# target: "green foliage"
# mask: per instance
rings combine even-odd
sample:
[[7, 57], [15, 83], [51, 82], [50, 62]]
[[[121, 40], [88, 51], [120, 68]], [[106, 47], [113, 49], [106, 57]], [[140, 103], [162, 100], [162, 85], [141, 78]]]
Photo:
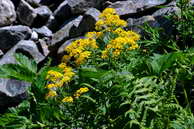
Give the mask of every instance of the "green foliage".
[[5, 64], [0, 67], [0, 77], [3, 78], [11, 78], [25, 81], [29, 82], [33, 82], [33, 80], [36, 75], [37, 69], [37, 65], [35, 61], [21, 54], [17, 54], [16, 53], [15, 58], [17, 62], [17, 64]]
[[194, 7], [192, 6], [190, 6], [190, 0], [179, 0], [177, 4], [178, 6], [181, 10], [181, 14], [180, 14], [177, 16], [175, 18], [176, 31], [178, 32], [177, 35], [178, 40], [185, 43], [186, 47], [189, 46], [193, 45], [194, 37], [193, 32], [194, 34]]

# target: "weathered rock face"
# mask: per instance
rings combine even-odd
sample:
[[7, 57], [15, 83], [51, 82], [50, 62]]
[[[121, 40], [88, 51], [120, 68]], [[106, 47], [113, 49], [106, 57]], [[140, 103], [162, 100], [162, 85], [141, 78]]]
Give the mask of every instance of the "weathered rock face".
[[77, 29], [80, 23], [83, 18], [83, 16], [80, 16], [75, 19], [71, 21], [65, 25], [64, 26], [64, 27], [55, 33], [54, 33], [52, 41], [50, 47], [52, 49], [57, 49], [55, 48], [61, 44], [61, 43], [69, 38], [75, 37], [79, 35], [77, 32], [78, 31]]
[[54, 15], [56, 19], [60, 21], [64, 21], [71, 17], [72, 13], [71, 14], [71, 9], [69, 5], [67, 0], [66, 0], [60, 4], [58, 8], [54, 11]]
[[40, 5], [41, 0], [26, 0], [26, 2], [27, 2], [33, 7], [39, 7]]
[[178, 7], [174, 6], [170, 6], [170, 7], [163, 8], [158, 10], [152, 14], [154, 17], [160, 17], [167, 16], [172, 14], [176, 14], [180, 13], [180, 9]]
[[12, 26], [4, 27], [0, 28], [0, 49], [3, 51], [5, 51], [11, 48], [21, 40], [25, 39], [29, 39], [31, 35], [32, 32], [30, 28], [26, 26], [19, 25], [17, 26]]
[[21, 40], [21, 41], [6, 53], [0, 60], [0, 65], [5, 64], [11, 63], [15, 63], [15, 58], [14, 60], [13, 54], [17, 52], [24, 52], [25, 54], [28, 53], [31, 57], [35, 58], [34, 59], [37, 63], [41, 62], [44, 58], [44, 57], [39, 51], [36, 45], [33, 41], [27, 40]]
[[26, 1], [22, 0], [21, 0], [17, 9], [17, 14], [19, 19], [21, 23], [26, 25], [31, 26], [33, 23], [36, 17], [37, 17], [37, 13], [35, 12], [34, 8], [29, 5]]
[[46, 6], [41, 6], [39, 7], [34, 10], [37, 15], [37, 16], [34, 22], [33, 26], [38, 27], [40, 27], [46, 24], [49, 19], [49, 18], [52, 14], [52, 11]]
[[94, 8], [90, 8], [84, 15], [82, 20], [77, 30], [78, 30], [80, 34], [84, 35], [84, 33], [91, 31], [95, 29], [95, 24], [98, 20], [100, 18], [98, 18], [100, 14], [100, 11]]
[[16, 15], [15, 8], [13, 4], [10, 0], [0, 0], [0, 27], [3, 26], [9, 25], [13, 23], [16, 19]]
[[127, 24], [127, 29], [135, 31], [139, 33], [143, 32], [142, 31], [142, 30], [139, 26], [143, 25], [144, 23], [148, 23], [149, 25], [153, 25], [155, 28], [158, 24], [156, 20], [153, 16], [144, 16], [140, 18], [134, 19], [135, 18], [131, 18], [127, 19], [128, 25]]
[[128, 16], [133, 15], [137, 13], [142, 12], [153, 7], [164, 4], [168, 1], [166, 0], [132, 0], [130, 1], [118, 1], [109, 5], [109, 8], [115, 8], [117, 12], [120, 16]]
[[49, 27], [44, 26], [40, 28], [33, 28], [34, 31], [38, 33], [41, 37], [52, 37], [52, 35], [53, 35], [51, 30], [49, 29], [47, 28]]
[[82, 14], [92, 7], [96, 8], [100, 8], [101, 5], [104, 0], [67, 0], [69, 7], [71, 8], [72, 14]]
[[[31, 85], [30, 84], [26, 82], [16, 80], [12, 79], [4, 79], [0, 78], [0, 107], [4, 107], [11, 106], [14, 102], [15, 104], [17, 103], [24, 99], [26, 97], [25, 92], [27, 87]], [[16, 63], [16, 62], [13, 56], [15, 52], [21, 52], [27, 54], [30, 56], [38, 63], [44, 59], [45, 58], [39, 51], [36, 45], [33, 41], [23, 40], [22, 40], [4, 55], [0, 60], [0, 65], [11, 63]], [[7, 101], [8, 100], [10, 101]]]

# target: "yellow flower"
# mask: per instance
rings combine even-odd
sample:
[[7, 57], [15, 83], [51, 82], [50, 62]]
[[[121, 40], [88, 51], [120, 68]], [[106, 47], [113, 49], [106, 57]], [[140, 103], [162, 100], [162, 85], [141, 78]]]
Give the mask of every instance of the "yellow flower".
[[62, 58], [61, 62], [67, 63], [71, 58], [69, 55], [64, 55]]
[[52, 90], [50, 90], [46, 95], [45, 99], [49, 99], [48, 98], [57, 96], [57, 95], [56, 91]]
[[[66, 51], [69, 55], [69, 56], [74, 58], [75, 59], [75, 63], [78, 65], [82, 64], [85, 60], [86, 59], [91, 55], [91, 52], [87, 50], [90, 48], [94, 48], [93, 49], [99, 48], [98, 47], [96, 43], [96, 40], [92, 38], [88, 38], [86, 39], [80, 39], [75, 41], [65, 49]], [[95, 34], [97, 37], [97, 33], [99, 36], [99, 33], [93, 32], [89, 32], [87, 36], [89, 37], [93, 37]]]
[[100, 30], [105, 29], [106, 31], [110, 30], [110, 31], [115, 29], [116, 28], [121, 27], [125, 27], [127, 24], [127, 22], [123, 20], [121, 20], [119, 16], [116, 14], [116, 10], [112, 8], [108, 8], [106, 9], [100, 14], [99, 19], [101, 19], [96, 22], [96, 26], [95, 28], [96, 30]]
[[49, 84], [45, 87], [48, 88], [50, 88], [48, 89], [53, 88], [58, 86], [55, 84]]
[[138, 48], [138, 43], [137, 45], [136, 41], [138, 38], [138, 34], [135, 33], [130, 31], [128, 32], [120, 28], [119, 28], [114, 31], [113, 32], [118, 35], [118, 37], [112, 40], [107, 44], [106, 48], [102, 52], [101, 58], [107, 58], [112, 50], [113, 57], [118, 57], [125, 48], [128, 47], [128, 50], [133, 50], [137, 48]]
[[53, 70], [49, 70], [51, 71], [48, 71], [46, 78], [46, 79], [51, 81], [54, 82], [58, 81], [59, 80], [63, 77], [63, 74], [59, 72]]
[[85, 88], [81, 88], [74, 93], [74, 97], [76, 98], [80, 97], [80, 95], [89, 91], [89, 90], [86, 86]]
[[62, 78], [62, 82], [65, 83], [70, 82], [71, 78], [72, 77], [65, 76]]
[[109, 51], [106, 50], [102, 51], [101, 59], [102, 57], [103, 59], [108, 58], [108, 52]]
[[102, 14], [116, 14], [116, 10], [112, 8], [107, 8], [103, 10]]
[[67, 67], [66, 63], [62, 63], [58, 65], [59, 68], [64, 69]]
[[85, 60], [85, 59], [90, 58], [88, 57], [92, 54], [91, 53], [90, 51], [84, 51], [84, 52], [80, 54], [78, 58], [77, 58], [75, 62], [77, 63], [75, 64], [79, 64], [78, 65], [83, 63]]
[[63, 102], [72, 103], [73, 101], [73, 99], [70, 95], [69, 97], [65, 97], [62, 101]]

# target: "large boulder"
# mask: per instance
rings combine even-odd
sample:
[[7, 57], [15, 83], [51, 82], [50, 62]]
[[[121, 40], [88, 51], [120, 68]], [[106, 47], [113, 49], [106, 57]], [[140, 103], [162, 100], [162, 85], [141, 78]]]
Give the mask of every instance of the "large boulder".
[[139, 18], [128, 18], [127, 21], [128, 24], [126, 28], [129, 30], [132, 30], [138, 33], [142, 33], [143, 29], [142, 31], [142, 28], [139, 27], [145, 24], [143, 23], [146, 23], [150, 25], [155, 27], [159, 27], [158, 23], [154, 17], [149, 15], [148, 16], [144, 16]]
[[66, 40], [70, 38], [76, 37], [80, 35], [80, 33], [78, 33], [78, 29], [77, 28], [79, 27], [81, 20], [82, 22], [83, 16], [80, 16], [78, 17], [64, 25], [60, 30], [55, 33], [54, 34], [52, 38], [52, 39], [51, 43], [49, 47], [51, 51], [56, 50], [61, 44], [62, 43]]
[[47, 23], [49, 19], [52, 14], [52, 11], [46, 6], [41, 6], [35, 9], [34, 10], [37, 15], [37, 17], [35, 18], [33, 26], [37, 27], [41, 27]]
[[21, 0], [19, 5], [17, 9], [17, 14], [19, 19], [21, 23], [26, 25], [31, 26], [40, 27], [46, 24], [52, 14], [52, 11], [46, 6], [41, 6], [37, 8], [33, 8], [30, 4], [23, 0]]
[[173, 25], [173, 21], [165, 17], [167, 16], [171, 16], [177, 14], [175, 15], [179, 15], [181, 12], [180, 7], [179, 9], [176, 5], [176, 2], [172, 2], [169, 4], [164, 8], [162, 8], [153, 13], [152, 15], [157, 21], [159, 25], [159, 27], [160, 27], [164, 28], [165, 32], [169, 34], [173, 34], [172, 33], [174, 30]]
[[[17, 104], [25, 98], [26, 98], [26, 88], [31, 85], [30, 84], [26, 82], [12, 79], [6, 79], [0, 78], [0, 109], [5, 108], [9, 106], [13, 106], [13, 105]], [[36, 45], [33, 41], [23, 40], [22, 40], [4, 55], [0, 60], [0, 65], [7, 64], [11, 63], [14, 64], [16, 63], [15, 59], [13, 56], [16, 52], [20, 52], [25, 54], [26, 55], [31, 57], [38, 63], [42, 61], [45, 57], [40, 53]]]
[[179, 14], [181, 12], [180, 8], [179, 8], [175, 6], [168, 6], [164, 8], [162, 8], [153, 13], [152, 16], [157, 17], [161, 17], [168, 16], [174, 14]]
[[17, 15], [21, 23], [26, 25], [31, 26], [34, 22], [34, 21], [37, 16], [37, 14], [32, 6], [24, 0], [21, 0], [17, 9]]
[[15, 8], [13, 4], [10, 0], [0, 0], [0, 27], [3, 26], [9, 25], [13, 23], [16, 19], [16, 15]]
[[26, 0], [26, 2], [28, 2], [32, 7], [36, 7], [35, 8], [40, 6], [40, 4], [41, 0]]
[[57, 30], [61, 27], [59, 27], [60, 25], [56, 19], [53, 15], [51, 15], [48, 20], [46, 24], [47, 27], [53, 32], [59, 31]]
[[69, 5], [67, 0], [63, 1], [65, 2], [62, 2], [54, 12], [54, 15], [57, 20], [63, 22], [69, 18], [72, 17], [71, 9]]
[[72, 14], [76, 15], [74, 14], [82, 14], [89, 10], [92, 6], [93, 7], [98, 9], [102, 7], [101, 6], [104, 1], [105, 0], [67, 0], [67, 1], [72, 13]]
[[48, 6], [53, 12], [64, 0], [40, 0], [40, 4]]
[[93, 31], [95, 29], [95, 25], [96, 23], [99, 19], [100, 11], [94, 8], [90, 8], [83, 16], [83, 19], [82, 19], [78, 28], [78, 33], [79, 31], [80, 35], [84, 35], [86, 32]]
[[53, 33], [52, 35], [52, 32], [48, 27], [44, 26], [40, 28], [33, 28], [34, 31], [37, 32], [40, 37], [52, 37]]
[[109, 6], [107, 7], [111, 8], [115, 8], [117, 12], [120, 16], [130, 16], [144, 11], [154, 7], [157, 6], [165, 4], [168, 1], [166, 0], [127, 0], [125, 1], [119, 1], [112, 3], [111, 2]]
[[12, 26], [4, 27], [0, 28], [0, 48], [2, 51], [6, 51], [11, 48], [21, 40], [25, 39], [29, 39], [31, 36], [32, 31], [31, 30], [29, 27], [20, 25], [16, 25], [18, 26]]

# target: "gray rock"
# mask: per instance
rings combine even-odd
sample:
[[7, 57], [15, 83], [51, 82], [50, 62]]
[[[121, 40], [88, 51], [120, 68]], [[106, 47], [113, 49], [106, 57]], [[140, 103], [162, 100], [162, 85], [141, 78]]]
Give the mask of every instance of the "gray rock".
[[161, 17], [168, 16], [172, 14], [178, 14], [182, 11], [177, 7], [176, 6], [174, 7], [168, 7], [160, 9], [153, 13], [152, 16], [157, 17]]
[[166, 8], [162, 8], [158, 10], [154, 13], [151, 15], [158, 21], [156, 22], [160, 25], [158, 26], [164, 28], [165, 32], [169, 34], [171, 34], [172, 33], [174, 28], [173, 29], [173, 25], [172, 21], [165, 17], [166, 16], [175, 15], [173, 14], [179, 15], [181, 12], [180, 8], [176, 7], [176, 3], [173, 4], [172, 1]]
[[103, 0], [67, 0], [68, 2], [68, 4], [71, 9], [72, 14], [82, 14], [86, 12], [86, 11], [92, 7], [96, 8], [100, 8], [103, 1], [104, 3], [104, 0]]
[[166, 0], [129, 0], [131, 1], [127, 0], [129, 1], [119, 1], [115, 2], [108, 6], [110, 8], [115, 8], [117, 12], [120, 16], [128, 16], [133, 15], [137, 13], [142, 12], [153, 7], [164, 4], [168, 1]]
[[54, 15], [57, 20], [64, 21], [71, 17], [72, 16], [71, 11], [71, 9], [69, 5], [67, 0], [66, 0], [60, 4], [58, 8], [54, 11]]
[[36, 41], [38, 40], [38, 36], [37, 32], [33, 31], [31, 35], [31, 40]]
[[78, 36], [79, 36], [80, 33], [77, 33], [78, 30], [77, 29], [80, 24], [81, 20], [82, 22], [83, 16], [80, 16], [75, 19], [69, 22], [65, 25], [60, 30], [55, 33], [54, 34], [52, 38], [51, 45], [50, 44], [49, 48], [51, 51], [61, 45], [61, 43], [70, 38], [72, 38]]
[[92, 31], [95, 29], [95, 25], [96, 23], [99, 19], [100, 11], [94, 8], [90, 8], [84, 15], [82, 20], [78, 28], [79, 33], [82, 35], [87, 32]]
[[29, 39], [31, 35], [32, 32], [30, 28], [26, 26], [18, 25], [16, 26], [12, 26], [4, 27], [0, 28], [0, 49], [3, 51], [5, 51], [11, 48], [21, 40], [25, 39]]
[[52, 15], [52, 11], [46, 6], [41, 6], [37, 8], [36, 7], [35, 11], [38, 15], [39, 16], [44, 18], [48, 18], [47, 19]]
[[26, 1], [22, 0], [21, 0], [17, 9], [17, 14], [19, 19], [21, 23], [26, 25], [31, 26], [33, 23], [36, 17], [37, 17], [37, 13], [35, 12], [34, 8], [29, 5]]
[[53, 35], [51, 30], [49, 29], [47, 28], [49, 27], [44, 26], [40, 28], [34, 28], [32, 29], [40, 35], [40, 36], [45, 37], [52, 37], [52, 35]]
[[142, 26], [144, 23], [148, 23], [150, 25], [154, 25], [155, 27], [159, 25], [158, 24], [156, 20], [153, 16], [144, 16], [140, 18], [134, 19], [135, 18], [131, 18], [127, 19], [127, 24], [128, 22], [127, 28], [128, 30], [132, 30], [138, 33], [141, 33], [142, 31], [142, 29], [138, 26]]
[[44, 25], [48, 22], [49, 18], [52, 14], [52, 11], [46, 6], [41, 6], [37, 8], [33, 11], [37, 14], [37, 16], [34, 22], [33, 26], [40, 27]]
[[24, 51], [25, 55], [27, 53], [38, 63], [42, 61], [45, 57], [40, 53], [36, 45], [33, 41], [27, 40], [21, 40], [21, 41], [6, 53], [0, 60], [0, 65], [5, 64], [12, 63], [16, 63], [14, 58], [13, 55], [13, 54], [17, 52], [21, 52], [23, 53]]
[[56, 10], [56, 8], [65, 0], [41, 0], [40, 4], [41, 3], [43, 5], [45, 5], [49, 7], [52, 11], [55, 10]]
[[[4, 79], [0, 78], [0, 107], [5, 107], [10, 106], [14, 103], [16, 104], [24, 99], [25, 99], [26, 95], [25, 96], [26, 88], [31, 85], [30, 84], [26, 82], [16, 80], [12, 79]], [[14, 56], [13, 58], [14, 53], [18, 52], [22, 52], [26, 54], [28, 54], [33, 58], [34, 58], [37, 63], [38, 63], [44, 59], [45, 58], [39, 51], [36, 45], [33, 41], [22, 40], [14, 47], [5, 54], [0, 60], [0, 65], [12, 63], [16, 63]], [[7, 101], [8, 100], [10, 101]]]
[[47, 42], [45, 40], [41, 39], [38, 40], [40, 41], [36, 44], [40, 46], [39, 48], [41, 48], [41, 52], [44, 56], [48, 56], [48, 55], [50, 52], [48, 48]]
[[40, 6], [40, 1], [42, 0], [26, 0], [26, 2], [28, 2], [32, 7], [36, 7], [35, 8]]
[[0, 56], [1, 58], [4, 54], [1, 49], [0, 51]]
[[57, 30], [59, 25], [57, 21], [54, 16], [51, 15], [48, 20], [46, 24], [47, 27], [51, 30], [53, 31], [51, 32], [56, 32]]
[[27, 95], [25, 91], [26, 91], [27, 87], [31, 86], [30, 85], [29, 83], [25, 82], [12, 79], [4, 79], [0, 78], [0, 107], [2, 110], [6, 110], [9, 107], [14, 106], [18, 104], [23, 100], [26, 99]]
[[13, 4], [10, 0], [0, 0], [0, 26], [4, 26], [12, 24], [16, 19], [16, 15], [15, 8]]

